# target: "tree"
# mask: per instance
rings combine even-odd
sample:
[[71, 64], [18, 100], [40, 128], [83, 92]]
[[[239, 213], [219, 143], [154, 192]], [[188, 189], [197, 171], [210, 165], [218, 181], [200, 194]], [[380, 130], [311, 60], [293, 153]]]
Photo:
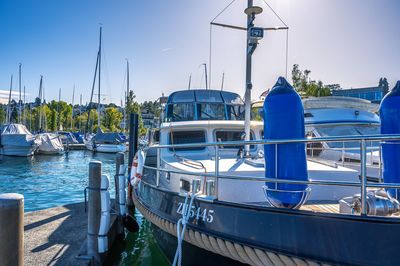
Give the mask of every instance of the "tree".
[[115, 131], [120, 130], [120, 126], [122, 119], [123, 116], [121, 112], [119, 112], [117, 108], [113, 107], [109, 107], [105, 109], [105, 115], [104, 119], [105, 121], [104, 123], [105, 127], [111, 131]]
[[1, 104], [0, 105], [0, 124], [7, 122], [5, 121], [6, 119], [6, 109], [5, 111], [6, 106]]
[[306, 69], [307, 70], [301, 71], [298, 64], [294, 64], [293, 66], [292, 73], [292, 79], [294, 88], [301, 94], [307, 96], [321, 97], [324, 96], [330, 96], [331, 94], [329, 87], [325, 86], [322, 81], [318, 80], [320, 81], [311, 80], [309, 76], [310, 76], [311, 71]]
[[129, 92], [126, 103], [126, 107], [127, 121], [129, 126], [130, 120], [129, 122], [130, 115], [131, 113], [135, 113], [138, 114], [139, 126], [139, 134], [140, 136], [144, 136], [147, 132], [146, 128], [144, 127], [141, 114], [140, 107], [139, 103], [138, 103], [134, 100], [136, 97], [133, 92], [134, 91], [129, 91]]
[[380, 78], [378, 86], [383, 88], [383, 94], [386, 95], [389, 91], [389, 84], [386, 77], [382, 78]]

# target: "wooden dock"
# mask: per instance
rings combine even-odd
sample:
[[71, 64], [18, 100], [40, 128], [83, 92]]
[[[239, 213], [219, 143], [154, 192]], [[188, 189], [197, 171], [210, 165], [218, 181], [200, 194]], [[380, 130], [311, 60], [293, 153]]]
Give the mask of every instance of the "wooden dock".
[[[84, 203], [77, 203], [33, 212], [29, 212], [24, 215], [24, 255], [25, 265], [88, 265], [89, 260], [80, 260], [75, 257], [85, 253], [85, 248], [87, 229], [87, 214], [84, 209]], [[115, 228], [115, 216], [111, 221], [111, 228]], [[113, 236], [110, 236], [109, 244], [113, 243]], [[110, 230], [111, 235], [116, 230]]]

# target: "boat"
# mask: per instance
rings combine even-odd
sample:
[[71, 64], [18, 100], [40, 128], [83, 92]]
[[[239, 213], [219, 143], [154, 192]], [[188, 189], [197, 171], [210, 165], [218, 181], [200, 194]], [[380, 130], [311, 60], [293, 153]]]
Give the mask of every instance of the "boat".
[[[350, 136], [348, 135], [361, 136], [379, 135], [380, 125], [380, 119], [377, 113], [380, 105], [372, 103], [368, 100], [351, 97], [328, 96], [326, 97], [310, 97], [302, 99], [304, 107], [304, 113], [306, 129], [306, 137]], [[308, 152], [312, 157], [339, 162], [360, 162], [359, 144], [356, 142], [333, 142], [323, 143], [310, 143], [308, 146]], [[380, 153], [378, 144], [372, 142], [368, 144], [367, 159], [370, 165], [380, 165]], [[262, 121], [262, 117], [263, 101], [258, 101], [252, 102], [252, 119]]]
[[[100, 35], [99, 48], [97, 57], [95, 74], [93, 82], [91, 97], [91, 103], [92, 99], [97, 72], [98, 70], [98, 97], [97, 108], [98, 114], [97, 133], [92, 138], [88, 139], [85, 143], [86, 148], [91, 151], [98, 152], [110, 153], [125, 152], [127, 149], [126, 144], [126, 140], [125, 136], [115, 132], [103, 132], [101, 129], [100, 117], [101, 113], [100, 107], [101, 105], [100, 101], [101, 85], [100, 81], [101, 57], [101, 44], [102, 28], [100, 28]], [[89, 119], [90, 117], [90, 109], [89, 110]]]
[[[400, 233], [400, 204], [396, 198], [400, 183], [397, 158], [400, 154], [399, 144], [400, 138], [400, 83], [382, 103], [381, 135], [369, 136], [338, 136], [305, 138], [304, 108], [299, 95], [284, 78], [280, 77], [265, 99], [263, 117], [266, 122], [250, 120], [251, 80], [247, 74], [245, 101], [245, 120], [235, 120], [226, 102], [214, 102], [223, 93], [212, 90], [182, 91], [171, 94], [168, 100], [165, 119], [161, 125], [159, 144], [138, 152], [134, 159], [130, 184], [132, 188], [132, 199], [136, 207], [152, 225], [155, 238], [172, 265], [234, 265], [243, 263], [251, 265], [400, 265], [400, 257], [396, 255], [398, 245], [396, 236]], [[311, 160], [306, 157], [306, 143], [355, 141], [360, 142], [360, 171], [335, 163]], [[382, 183], [368, 182], [366, 162], [367, 145], [369, 141], [379, 142], [383, 151], [384, 169]], [[245, 12], [248, 16], [248, 58], [254, 51], [254, 39], [263, 35], [253, 24], [255, 15], [262, 12], [262, 8], [253, 6], [250, 0]], [[204, 102], [195, 96], [209, 93]], [[251, 57], [249, 61], [246, 73], [251, 73]]]
[[64, 147], [59, 135], [58, 134], [50, 133], [39, 133], [36, 138], [40, 141], [37, 151], [38, 154], [51, 155], [60, 155], [64, 153]]
[[86, 148], [91, 151], [109, 153], [126, 152], [126, 144], [125, 146], [126, 139], [124, 139], [122, 135], [116, 132], [106, 132], [106, 133], [99, 131], [96, 135], [92, 137], [89, 141], [85, 143]]
[[35, 137], [24, 125], [20, 124], [16, 124], [12, 123], [13, 124], [5, 124], [0, 127], [0, 155], [15, 156], [20, 156], [24, 157], [28, 156], [32, 156], [37, 148], [38, 148], [39, 142]]

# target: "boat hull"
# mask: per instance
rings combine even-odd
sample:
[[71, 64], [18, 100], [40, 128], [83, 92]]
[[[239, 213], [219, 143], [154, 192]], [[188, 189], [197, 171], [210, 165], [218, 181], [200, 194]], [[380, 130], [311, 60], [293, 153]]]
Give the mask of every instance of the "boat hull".
[[85, 145], [88, 150], [93, 151], [107, 153], [111, 153], [126, 152], [126, 145], [122, 144], [96, 144], [94, 148], [94, 145], [91, 143], [86, 143]]
[[[239, 204], [223, 202], [209, 202], [197, 200], [194, 203], [194, 210], [206, 211], [206, 219], [197, 219], [196, 215], [188, 221], [187, 230], [206, 236], [240, 246], [236, 250], [244, 250], [251, 249], [261, 251], [268, 257], [269, 253], [301, 260], [337, 264], [360, 265], [400, 265], [400, 258], [394, 255], [397, 251], [397, 237], [400, 233], [400, 224], [397, 218], [364, 217], [350, 215], [317, 213], [305, 211], [283, 209], [260, 206], [246, 206]], [[184, 201], [184, 197], [172, 192], [161, 189], [142, 181], [134, 190], [133, 197], [135, 203], [144, 216], [163, 230], [167, 232], [169, 227], [173, 227], [181, 216], [178, 211]], [[254, 264], [245, 257], [237, 259], [245, 263]], [[212, 209], [212, 219], [207, 219]], [[208, 247], [209, 251], [218, 253], [219, 252]], [[233, 255], [221, 254], [233, 259]], [[200, 243], [200, 247], [205, 245]]]
[[0, 148], [0, 155], [10, 156], [25, 157], [32, 156], [34, 153], [37, 147], [35, 146], [17, 146], [9, 145], [5, 145]]

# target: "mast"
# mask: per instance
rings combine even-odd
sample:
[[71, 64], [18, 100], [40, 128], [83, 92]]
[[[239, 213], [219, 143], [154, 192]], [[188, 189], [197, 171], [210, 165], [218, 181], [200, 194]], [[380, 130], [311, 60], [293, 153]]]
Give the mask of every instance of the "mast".
[[207, 66], [205, 62], [204, 65], [203, 63], [205, 70], [204, 68], [205, 74], [205, 81], [206, 89], [208, 89], [208, 83], [207, 70]]
[[127, 123], [127, 107], [128, 99], [130, 90], [130, 86], [129, 69], [129, 62], [127, 59], [127, 90], [125, 94], [125, 98], [126, 104], [125, 102], [124, 117], [124, 133], [126, 133]]
[[81, 118], [82, 112], [81, 108], [82, 104], [82, 94], [80, 94], [80, 98], [79, 113], [80, 118], [81, 116], [79, 126], [79, 130], [81, 133], [82, 127], [82, 116]]
[[75, 87], [75, 83], [73, 87], [72, 102], [72, 109], [71, 124], [71, 132], [73, 129], [73, 123], [74, 107], [74, 101]]
[[98, 131], [100, 131], [100, 104], [101, 82], [101, 47], [102, 31], [102, 27], [100, 27], [100, 31], [99, 46], [98, 66]]
[[189, 91], [191, 88], [191, 82], [192, 74], [189, 75], [188, 89]]
[[[248, 0], [248, 6], [245, 11], [247, 15], [247, 32], [246, 45], [247, 49], [246, 54], [246, 80], [245, 89], [246, 87], [245, 96], [245, 140], [248, 141], [250, 140], [250, 130], [251, 108], [251, 94], [252, 86], [251, 75], [252, 59], [252, 55], [256, 48], [259, 40], [263, 35], [263, 28], [255, 28], [253, 23], [256, 15], [262, 13], [262, 8], [253, 5], [253, 0]], [[246, 157], [250, 156], [250, 145], [245, 145], [244, 154]]]
[[60, 109], [61, 93], [61, 88], [59, 88], [59, 94], [58, 109], [58, 130], [61, 130], [61, 114]]
[[43, 76], [41, 74], [40, 78], [39, 93], [40, 104], [39, 109], [39, 131], [42, 131], [42, 97], [43, 99], [42, 94], [42, 80]]
[[18, 123], [20, 124], [22, 120], [21, 118], [22, 114], [22, 105], [21, 88], [21, 65], [23, 64], [19, 63], [19, 106], [18, 119]]
[[12, 87], [13, 79], [13, 75], [11, 75], [10, 87], [9, 94], [8, 104], [7, 111], [7, 124], [10, 124], [11, 120], [11, 97]]
[[89, 125], [91, 110], [91, 105], [93, 102], [93, 97], [94, 93], [95, 85], [96, 78], [99, 60], [99, 53], [97, 53], [96, 63], [94, 76], [93, 80], [91, 93], [89, 105], [87, 105], [88, 111], [88, 117], [86, 123], [86, 134], [89, 130]]
[[24, 85], [23, 94], [23, 117], [24, 125], [28, 124], [26, 122], [26, 110], [25, 112], [26, 106], [25, 107], [26, 99], [26, 89]]
[[224, 78], [225, 74], [223, 71], [222, 78], [221, 87], [221, 91], [223, 91], [224, 83]]

